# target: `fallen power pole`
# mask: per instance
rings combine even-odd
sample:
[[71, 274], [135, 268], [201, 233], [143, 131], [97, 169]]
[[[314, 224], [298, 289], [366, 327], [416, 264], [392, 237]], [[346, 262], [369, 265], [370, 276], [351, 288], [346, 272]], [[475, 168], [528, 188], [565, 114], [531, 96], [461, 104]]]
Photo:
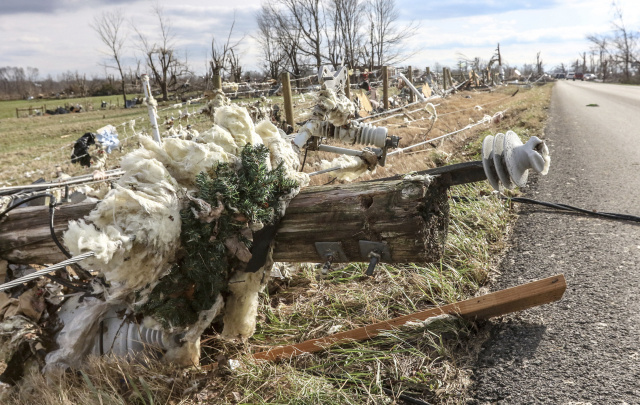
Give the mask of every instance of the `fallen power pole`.
[[[407, 181], [398, 176], [372, 181], [331, 186], [306, 187], [292, 200], [279, 226], [275, 239], [274, 260], [285, 262], [323, 262], [329, 260], [339, 262], [370, 261], [369, 252], [381, 250], [380, 261], [390, 263], [431, 262], [439, 260], [443, 252], [449, 218], [447, 191], [450, 185], [486, 180], [481, 162], [470, 162], [423, 171], [416, 174], [434, 176], [429, 185], [419, 180]], [[0, 219], [0, 259], [19, 264], [35, 264], [56, 263], [66, 259], [51, 238], [49, 210], [46, 206], [18, 208]], [[67, 228], [69, 221], [84, 218], [98, 203], [86, 201], [74, 204], [64, 204], [55, 209], [54, 228], [59, 238]]]
[[420, 322], [439, 315], [457, 315], [470, 320], [486, 319], [526, 309], [560, 300], [566, 289], [565, 277], [561, 274], [544, 279], [451, 304], [434, 308], [355, 329], [292, 345], [276, 347], [267, 351], [257, 353], [252, 356], [256, 359], [271, 361], [293, 357], [305, 353], [314, 353], [325, 349], [331, 345], [374, 338], [384, 331], [396, 329], [410, 322]]

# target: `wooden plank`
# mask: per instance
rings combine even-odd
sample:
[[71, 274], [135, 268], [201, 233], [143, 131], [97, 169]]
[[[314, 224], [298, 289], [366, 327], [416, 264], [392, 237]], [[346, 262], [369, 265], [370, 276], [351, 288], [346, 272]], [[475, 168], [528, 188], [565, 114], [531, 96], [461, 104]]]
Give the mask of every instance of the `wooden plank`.
[[276, 347], [267, 351], [257, 353], [253, 355], [254, 358], [264, 360], [275, 360], [292, 357], [304, 353], [311, 353], [320, 351], [334, 344], [370, 339], [384, 331], [398, 328], [409, 322], [423, 321], [432, 317], [445, 314], [456, 314], [467, 319], [485, 319], [518, 311], [556, 301], [562, 297], [566, 288], [565, 277], [561, 274], [544, 279], [459, 302], [400, 317], [321, 338], [309, 340], [298, 344]]
[[422, 87], [422, 92], [425, 97], [431, 97], [432, 93], [432, 91], [429, 86], [427, 82], [428, 81], [425, 81]]
[[368, 114], [372, 113], [373, 108], [369, 99], [366, 94], [364, 90], [361, 90], [355, 93], [355, 94], [358, 99], [359, 100], [362, 107], [361, 113], [363, 111], [364, 111]]

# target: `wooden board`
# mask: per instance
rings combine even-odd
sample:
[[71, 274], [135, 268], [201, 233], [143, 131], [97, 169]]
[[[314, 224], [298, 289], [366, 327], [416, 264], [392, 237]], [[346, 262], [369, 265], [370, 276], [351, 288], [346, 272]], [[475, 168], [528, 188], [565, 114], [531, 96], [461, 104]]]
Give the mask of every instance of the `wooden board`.
[[428, 98], [429, 97], [432, 95], [432, 91], [427, 83], [425, 82], [422, 87], [422, 92], [424, 96]]
[[459, 302], [400, 317], [374, 324], [293, 345], [276, 347], [267, 351], [254, 354], [254, 358], [264, 360], [275, 360], [292, 357], [304, 353], [311, 353], [320, 351], [334, 344], [371, 339], [383, 331], [398, 328], [409, 322], [423, 321], [431, 317], [446, 314], [456, 314], [470, 320], [485, 319], [514, 312], [556, 301], [562, 297], [566, 288], [565, 277], [561, 274], [544, 279]]
[[364, 92], [365, 91], [361, 90], [355, 93], [356, 96], [359, 100], [362, 107], [362, 110], [366, 112], [368, 115], [373, 109], [373, 108], [367, 96]]

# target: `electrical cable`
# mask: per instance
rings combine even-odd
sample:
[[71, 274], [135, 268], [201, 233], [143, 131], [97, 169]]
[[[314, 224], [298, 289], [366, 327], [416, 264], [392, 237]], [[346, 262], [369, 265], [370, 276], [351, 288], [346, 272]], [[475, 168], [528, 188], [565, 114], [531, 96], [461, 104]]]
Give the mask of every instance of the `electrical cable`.
[[[536, 205], [539, 205], [563, 211], [576, 212], [592, 216], [602, 217], [610, 219], [638, 222], [640, 223], [640, 216], [625, 214], [603, 212], [591, 211], [582, 208], [560, 203], [553, 203], [520, 197], [509, 197], [502, 195], [498, 196], [503, 200]], [[451, 196], [452, 200], [459, 202], [467, 202], [480, 200], [477, 198], [457, 196]]]
[[[0, 219], [14, 209], [19, 207], [24, 204], [39, 198], [48, 197], [50, 198], [49, 210], [50, 218], [49, 225], [51, 237], [56, 245], [67, 258], [72, 258], [71, 254], [63, 246], [55, 234], [54, 223], [54, 211], [56, 204], [55, 196], [49, 193], [39, 193], [41, 194], [34, 195], [18, 202], [14, 204], [0, 213]], [[67, 281], [59, 277], [51, 276], [47, 276], [53, 281], [72, 289], [80, 291], [86, 291], [86, 290]], [[80, 279], [86, 280], [90, 278], [91, 274], [86, 270], [74, 263], [72, 266]]]
[[[57, 237], [55, 233], [54, 224], [54, 220], [56, 201], [55, 196], [51, 195], [50, 200], [49, 208], [50, 220], [49, 224], [50, 226], [50, 233], [53, 240], [56, 245], [65, 256], [72, 259], [72, 256], [61, 243]], [[81, 280], [87, 280], [91, 278], [91, 274], [77, 263], [72, 265], [76, 273]]]

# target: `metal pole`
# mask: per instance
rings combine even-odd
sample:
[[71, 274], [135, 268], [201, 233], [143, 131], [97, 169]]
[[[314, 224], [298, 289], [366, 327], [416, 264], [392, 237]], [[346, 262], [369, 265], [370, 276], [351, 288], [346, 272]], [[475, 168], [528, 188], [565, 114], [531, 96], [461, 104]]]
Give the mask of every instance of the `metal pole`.
[[281, 75], [282, 87], [283, 97], [284, 101], [285, 117], [288, 124], [295, 130], [295, 125], [293, 115], [293, 106], [289, 73], [284, 71]]
[[385, 110], [389, 109], [389, 102], [388, 98], [389, 98], [388, 77], [388, 67], [386, 66], [382, 66], [383, 91], [383, 105]]
[[158, 127], [156, 114], [157, 110], [157, 103], [153, 97], [151, 91], [149, 82], [149, 78], [148, 74], [142, 74], [141, 76], [144, 93], [147, 101], [148, 112], [154, 140], [159, 144], [161, 144], [161, 140]]
[[[409, 79], [405, 77], [402, 73], [398, 73], [398, 75], [405, 83], [411, 90], [410, 96], [417, 95], [420, 101], [426, 101], [426, 99], [413, 85]], [[413, 102], [413, 97], [411, 97], [409, 102]]]

